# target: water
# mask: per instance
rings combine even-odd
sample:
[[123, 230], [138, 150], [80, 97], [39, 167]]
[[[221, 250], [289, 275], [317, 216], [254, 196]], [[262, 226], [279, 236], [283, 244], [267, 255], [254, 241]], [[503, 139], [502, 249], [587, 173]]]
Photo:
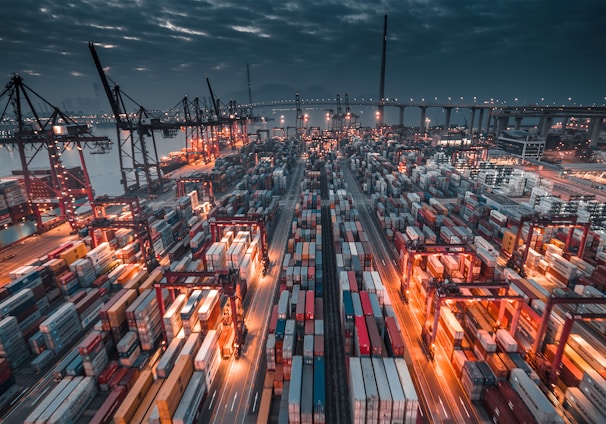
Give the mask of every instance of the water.
[[[92, 131], [95, 136], [107, 136], [113, 143], [111, 151], [105, 154], [91, 154], [92, 148], [84, 150], [84, 156], [92, 186], [96, 196], [104, 195], [119, 196], [125, 192], [120, 182], [121, 178], [119, 163], [118, 141], [116, 137], [116, 131], [114, 127], [103, 127], [94, 127]], [[185, 145], [185, 132], [181, 132], [174, 138], [165, 139], [160, 135], [156, 135], [156, 145], [158, 152], [158, 158], [166, 156], [172, 151], [181, 150]], [[22, 169], [18, 151], [10, 151], [5, 148], [0, 148], [0, 177], [10, 175], [12, 170]], [[44, 151], [40, 151], [29, 166], [30, 169], [35, 168], [49, 169], [48, 154]], [[77, 151], [71, 150], [63, 153], [62, 157], [64, 165], [69, 166], [80, 165], [80, 160]], [[151, 148], [151, 138], [145, 138], [150, 141], [148, 148]]]

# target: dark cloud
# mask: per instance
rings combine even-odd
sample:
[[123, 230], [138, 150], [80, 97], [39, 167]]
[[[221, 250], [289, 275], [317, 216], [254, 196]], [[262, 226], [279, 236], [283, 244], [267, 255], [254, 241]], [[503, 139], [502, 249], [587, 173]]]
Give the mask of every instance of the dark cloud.
[[[606, 92], [603, 81], [605, 33], [603, 27], [606, 5], [602, 0], [490, 0], [323, 0], [296, 1], [154, 0], [74, 0], [68, 3], [47, 0], [25, 1], [3, 4], [0, 34], [1, 52], [0, 73], [6, 80], [13, 71], [21, 73], [29, 85], [58, 105], [65, 99], [95, 99], [94, 85], [100, 85], [86, 42], [93, 41], [109, 76], [136, 100], [152, 109], [173, 106], [183, 95], [208, 96], [205, 79], [208, 75], [218, 96], [238, 96], [240, 102], [246, 102], [246, 63], [250, 63], [255, 99], [264, 99], [276, 92], [301, 91], [318, 85], [327, 93], [349, 93], [351, 97], [378, 97], [383, 15], [387, 13], [389, 30], [386, 93], [389, 98], [409, 99], [460, 98], [486, 100], [491, 98], [507, 100], [562, 102], [569, 97], [581, 104], [603, 103]], [[264, 93], [262, 87], [272, 84], [283, 89]], [[107, 109], [105, 98], [101, 96], [98, 104]]]

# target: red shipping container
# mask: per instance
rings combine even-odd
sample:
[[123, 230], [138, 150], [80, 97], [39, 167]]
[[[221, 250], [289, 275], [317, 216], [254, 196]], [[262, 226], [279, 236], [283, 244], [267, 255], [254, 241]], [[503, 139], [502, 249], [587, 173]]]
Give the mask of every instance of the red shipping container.
[[101, 343], [103, 339], [101, 335], [98, 331], [93, 331], [79, 344], [78, 349], [81, 355], [88, 355], [95, 350], [96, 347]]
[[315, 319], [319, 320], [323, 320], [324, 318], [324, 313], [323, 315], [324, 307], [323, 300], [321, 297], [317, 297], [316, 299], [315, 297], [315, 305], [314, 309], [315, 315]]
[[304, 335], [313, 335], [314, 333], [314, 321], [312, 320], [305, 320], [304, 329]]
[[323, 357], [324, 355], [324, 336], [322, 335], [315, 335], [314, 338], [314, 356], [317, 357]]
[[89, 424], [108, 424], [112, 422], [113, 416], [126, 396], [127, 390], [123, 386], [118, 386], [112, 391], [103, 403], [97, 410], [95, 414], [90, 421]]
[[315, 318], [315, 311], [314, 313], [315, 305], [315, 294], [313, 290], [309, 290], [305, 292], [305, 320], [314, 320]]
[[372, 316], [366, 316], [365, 319], [371, 348], [370, 352], [371, 356], [380, 357], [382, 356], [382, 347], [383, 343], [380, 335], [378, 329], [375, 318]]
[[366, 324], [366, 320], [360, 316], [355, 316], [355, 338], [354, 342], [355, 352], [354, 352], [356, 356], [370, 356], [370, 342], [367, 328]]
[[273, 304], [271, 316], [270, 318], [268, 330], [269, 334], [274, 334], [276, 330], [277, 323], [278, 317], [278, 304], [274, 305]]
[[497, 388], [488, 386], [484, 392], [484, 405], [492, 422], [496, 424], [508, 424], [517, 422], [516, 418], [511, 411], [508, 409], [506, 401]]
[[122, 385], [120, 383], [128, 371], [128, 368], [118, 368], [113, 374], [110, 379], [108, 383], [109, 389], [113, 390], [120, 385]]
[[126, 368], [127, 372], [124, 374], [119, 383], [120, 386], [124, 386], [127, 390], [127, 391], [131, 389], [136, 381], [139, 375], [139, 370], [135, 368]]
[[404, 353], [404, 345], [401, 333], [397, 328], [397, 324], [394, 317], [388, 316], [385, 319], [385, 343], [388, 350], [391, 356], [396, 357], [403, 357]]
[[506, 404], [516, 418], [518, 423], [523, 424], [536, 424], [537, 422], [523, 401], [507, 380], [500, 380], [496, 382], [496, 387], [504, 399]]
[[118, 365], [116, 361], [110, 361], [107, 366], [103, 369], [97, 378], [97, 381], [100, 385], [107, 384], [110, 380], [118, 368]]
[[360, 291], [359, 293], [361, 305], [362, 305], [363, 314], [366, 316], [371, 316], [375, 315], [373, 313], [372, 306], [370, 301], [369, 294], [367, 291]]

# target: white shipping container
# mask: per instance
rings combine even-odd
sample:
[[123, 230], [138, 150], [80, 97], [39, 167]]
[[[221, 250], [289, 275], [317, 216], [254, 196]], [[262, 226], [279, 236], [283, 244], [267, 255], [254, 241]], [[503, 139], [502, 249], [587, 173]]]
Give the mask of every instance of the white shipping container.
[[373, 357], [372, 362], [379, 398], [379, 411], [378, 424], [390, 424], [392, 421], [392, 397], [384, 364], [383, 358]]
[[[64, 377], [57, 385], [54, 389], [50, 391], [44, 399], [36, 405], [35, 409], [28, 415], [23, 424], [36, 424], [38, 418], [40, 417], [44, 422], [47, 419], [40, 416], [48, 409], [52, 407], [52, 411], [48, 414], [49, 418], [66, 396], [63, 392], [71, 392], [72, 388], [76, 386], [80, 378], [74, 382], [72, 377]], [[72, 387], [70, 388], [70, 383]]]
[[411, 424], [416, 423], [418, 415], [419, 405], [418, 397], [409, 371], [406, 363], [403, 358], [394, 358], [395, 363], [406, 400], [405, 424]]
[[207, 390], [204, 373], [199, 371], [194, 371], [192, 376], [172, 418], [172, 424], [192, 424], [197, 421], [200, 404]]
[[352, 409], [352, 420], [353, 424], [366, 424], [366, 394], [360, 358], [356, 357], [351, 357], [349, 361], [349, 368], [350, 366], [349, 375], [350, 379], [349, 384], [350, 401]]
[[509, 381], [513, 387], [539, 424], [556, 423], [562, 423], [564, 422], [553, 405], [537, 385], [521, 368], [515, 368], [510, 371], [510, 376]]
[[89, 404], [95, 396], [97, 392], [96, 381], [94, 377], [84, 377], [74, 389], [67, 397], [64, 402], [60, 405], [51, 417], [47, 420], [47, 424], [71, 423], [75, 423], [80, 416], [86, 409]]
[[511, 334], [507, 330], [503, 329], [498, 329], [496, 332], [496, 342], [501, 350], [504, 352], [517, 352], [518, 348], [518, 344]]
[[302, 394], [303, 364], [303, 359], [301, 356], [295, 355], [292, 360], [290, 382], [290, 386], [288, 396], [288, 422], [295, 424], [301, 422], [301, 398]]

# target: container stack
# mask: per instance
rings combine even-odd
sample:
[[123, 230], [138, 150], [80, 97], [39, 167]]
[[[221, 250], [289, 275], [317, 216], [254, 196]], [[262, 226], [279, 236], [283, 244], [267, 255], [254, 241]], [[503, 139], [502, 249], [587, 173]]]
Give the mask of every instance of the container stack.
[[[68, 299], [79, 291], [81, 287], [79, 279], [74, 272], [66, 272], [57, 279], [58, 286], [61, 292], [65, 299]], [[84, 261], [90, 264], [90, 262], [86, 260], [82, 260]], [[93, 277], [95, 277], [93, 272]]]
[[221, 358], [218, 340], [218, 334], [216, 330], [210, 330], [206, 335], [202, 344], [195, 357], [194, 362], [195, 369], [204, 373], [206, 388], [211, 386], [219, 366]]
[[197, 311], [200, 327], [200, 332], [203, 337], [211, 330], [216, 329], [221, 320], [222, 316], [220, 297], [220, 291], [213, 289], [205, 292], [206, 296], [199, 302], [200, 306]]
[[184, 343], [184, 339], [177, 337], [172, 340], [162, 355], [158, 364], [156, 368], [156, 373], [159, 378], [168, 378], [168, 377], [174, 366], [174, 364], [179, 356]]
[[134, 331], [128, 331], [120, 341], [116, 344], [116, 348], [118, 352], [118, 360], [120, 365], [124, 367], [132, 367], [139, 356], [141, 350], [137, 336], [137, 333]]
[[203, 405], [202, 401], [207, 391], [207, 388], [203, 372], [199, 371], [194, 371], [190, 380], [180, 400], [172, 419], [173, 424], [184, 424], [198, 421]]
[[144, 296], [141, 302], [134, 303], [126, 310], [126, 314], [129, 330], [137, 332], [141, 346], [142, 351], [149, 351], [153, 350], [157, 342], [162, 335], [162, 317], [159, 311], [156, 294], [154, 290], [149, 290], [142, 293], [139, 297]]
[[113, 260], [113, 254], [112, 250], [107, 242], [103, 242], [98, 246], [87, 253], [87, 258], [89, 258], [94, 268], [96, 276], [100, 274], [107, 269]]
[[69, 266], [70, 271], [75, 274], [79, 282], [82, 287], [89, 287], [93, 283], [96, 278], [97, 274], [90, 258], [86, 257], [75, 260]]
[[123, 289], [118, 292], [100, 309], [99, 314], [101, 318], [103, 330], [111, 332], [113, 339], [116, 343], [122, 338], [128, 329], [126, 318], [126, 309], [136, 300], [138, 296], [137, 290], [133, 289]]
[[190, 295], [187, 301], [180, 312], [184, 333], [187, 338], [192, 332], [200, 333], [200, 327], [198, 310], [201, 302], [204, 298], [208, 291], [198, 290], [193, 290]]
[[23, 364], [29, 358], [29, 352], [26, 344], [21, 332], [16, 318], [12, 316], [8, 316], [1, 320], [0, 321], [0, 357], [8, 360], [12, 367], [16, 368]]
[[82, 359], [85, 375], [95, 377], [97, 377], [107, 365], [109, 361], [102, 334], [98, 331], [93, 331], [82, 341], [78, 347], [78, 350]]
[[163, 317], [164, 328], [166, 333], [167, 342], [171, 342], [178, 335], [182, 328], [182, 324], [180, 310], [185, 304], [188, 297], [184, 294], [179, 294], [175, 299], [166, 311]]
[[209, 248], [206, 253], [206, 263], [208, 271], [214, 271], [225, 268], [226, 260], [226, 254], [227, 248], [226, 243], [222, 242], [214, 242]]
[[48, 349], [58, 352], [69, 345], [80, 333], [82, 330], [81, 324], [74, 303], [66, 303], [61, 306], [44, 321], [40, 325], [40, 330], [44, 337], [45, 343]]

